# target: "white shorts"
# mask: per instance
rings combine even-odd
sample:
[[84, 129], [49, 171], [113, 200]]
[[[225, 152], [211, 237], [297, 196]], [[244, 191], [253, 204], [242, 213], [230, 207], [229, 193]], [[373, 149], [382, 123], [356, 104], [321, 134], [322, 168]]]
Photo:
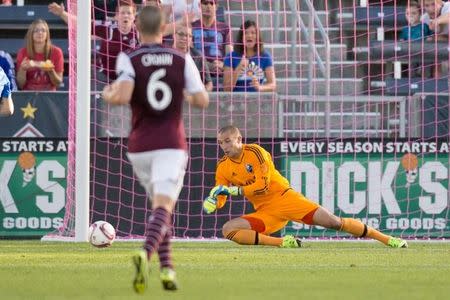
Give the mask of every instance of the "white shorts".
[[151, 199], [156, 195], [166, 195], [174, 201], [178, 199], [183, 183], [185, 172], [187, 166], [188, 156], [186, 151], [178, 149], [164, 149], [152, 151], [135, 153], [126, 153], [132, 165], [134, 171], [140, 183], [145, 189]]

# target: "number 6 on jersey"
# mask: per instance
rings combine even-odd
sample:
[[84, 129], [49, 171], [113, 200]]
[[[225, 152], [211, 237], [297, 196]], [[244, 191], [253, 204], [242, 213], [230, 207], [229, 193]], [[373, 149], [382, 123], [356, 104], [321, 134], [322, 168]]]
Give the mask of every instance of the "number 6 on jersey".
[[[147, 86], [147, 98], [150, 105], [154, 110], [161, 111], [167, 108], [170, 104], [172, 100], [172, 92], [170, 87], [165, 81], [159, 80], [166, 76], [166, 69], [162, 68], [152, 73], [149, 79]], [[159, 91], [162, 93], [162, 97], [159, 101], [156, 96], [157, 91]]]

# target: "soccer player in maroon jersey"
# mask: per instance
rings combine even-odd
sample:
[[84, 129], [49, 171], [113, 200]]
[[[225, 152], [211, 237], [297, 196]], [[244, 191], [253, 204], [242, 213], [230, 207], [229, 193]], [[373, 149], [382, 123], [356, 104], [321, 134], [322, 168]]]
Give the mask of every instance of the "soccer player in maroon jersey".
[[205, 108], [210, 102], [197, 69], [190, 55], [162, 45], [164, 18], [160, 9], [148, 5], [139, 13], [137, 24], [141, 45], [135, 49], [119, 54], [116, 68], [118, 79], [103, 89], [103, 98], [107, 103], [119, 105], [130, 104], [132, 112], [132, 127], [128, 143], [128, 156], [137, 177], [152, 201], [152, 213], [148, 221], [144, 248], [132, 258], [136, 268], [136, 274], [133, 284], [136, 293], [143, 293], [147, 287], [148, 275], [148, 262], [152, 254], [157, 251], [159, 256], [161, 267], [160, 278], [165, 290], [177, 290], [177, 285], [170, 255], [171, 219], [173, 208], [181, 190], [187, 162], [187, 146], [182, 119], [182, 107], [184, 99], [183, 92], [190, 94], [186, 101], [195, 106]]

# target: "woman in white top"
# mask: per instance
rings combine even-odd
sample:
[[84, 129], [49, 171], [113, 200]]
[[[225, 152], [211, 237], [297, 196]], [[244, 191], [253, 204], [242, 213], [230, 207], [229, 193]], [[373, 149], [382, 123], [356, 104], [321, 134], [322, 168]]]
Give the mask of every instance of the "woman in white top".
[[175, 22], [181, 19], [186, 16], [190, 22], [195, 21], [200, 18], [201, 14], [200, 7], [200, 0], [162, 0], [161, 3], [166, 14], [169, 18], [168, 22]]

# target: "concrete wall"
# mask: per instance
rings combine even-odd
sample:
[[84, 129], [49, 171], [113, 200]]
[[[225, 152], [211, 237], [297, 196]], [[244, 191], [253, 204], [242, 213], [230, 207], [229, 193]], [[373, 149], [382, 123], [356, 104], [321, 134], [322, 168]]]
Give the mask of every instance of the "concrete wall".
[[[187, 103], [184, 107], [184, 121], [187, 137], [210, 137], [215, 138], [218, 129], [223, 126], [233, 124], [237, 126], [241, 129], [244, 136], [249, 137], [277, 137], [278, 131], [278, 98], [277, 94], [271, 93], [221, 93], [210, 93], [210, 105], [205, 111], [195, 108], [191, 108]], [[130, 129], [131, 122], [130, 111], [129, 107], [120, 107], [106, 106], [101, 100], [99, 103], [100, 107], [98, 116], [99, 128], [98, 135], [102, 136], [119, 137], [126, 137]]]

